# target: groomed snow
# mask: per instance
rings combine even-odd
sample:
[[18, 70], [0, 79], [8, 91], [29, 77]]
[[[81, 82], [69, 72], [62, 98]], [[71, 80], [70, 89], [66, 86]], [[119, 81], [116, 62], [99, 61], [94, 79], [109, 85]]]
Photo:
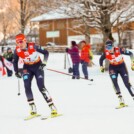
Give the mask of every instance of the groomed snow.
[[[107, 72], [101, 73], [99, 69], [98, 60], [100, 56], [94, 56], [94, 60], [95, 66], [89, 68], [90, 78], [94, 78], [94, 83], [89, 81], [80, 79], [81, 80], [72, 80], [70, 76], [65, 75], [45, 70], [45, 80], [46, 86], [52, 97], [58, 110], [58, 112], [63, 114], [63, 116], [57, 118], [45, 120], [44, 121], [39, 118], [33, 119], [28, 121], [24, 121], [25, 116], [29, 115], [29, 107], [27, 103], [22, 80], [20, 80], [21, 88], [21, 95], [19, 96], [17, 95], [18, 91], [18, 82], [16, 77], [14, 75], [12, 78], [2, 77], [0, 79], [0, 86], [1, 84], [0, 93], [0, 134], [134, 134], [134, 102], [129, 94], [122, 81], [119, 76], [119, 82], [122, 93], [125, 101], [129, 106], [129, 107], [117, 110], [115, 108], [118, 104], [118, 100], [115, 94], [111, 81]], [[39, 91], [36, 85], [35, 78], [33, 81], [33, 92], [38, 112], [43, 115], [49, 115], [50, 111], [47, 105]], [[56, 54], [50, 53], [49, 62], [48, 60], [47, 68], [56, 69], [54, 70], [62, 71], [67, 73], [67, 69], [64, 69], [64, 54]], [[130, 61], [129, 57], [123, 57], [125, 58], [130, 76], [130, 81], [134, 86], [134, 73], [130, 67]], [[80, 76], [83, 76], [82, 71]]]

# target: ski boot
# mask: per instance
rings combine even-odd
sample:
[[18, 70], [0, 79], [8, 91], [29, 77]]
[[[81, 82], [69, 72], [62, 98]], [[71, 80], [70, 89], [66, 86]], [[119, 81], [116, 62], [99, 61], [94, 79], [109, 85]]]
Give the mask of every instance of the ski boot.
[[41, 117], [41, 120], [45, 120], [49, 118], [55, 118], [61, 116], [62, 116], [62, 114], [58, 114], [57, 111], [58, 110], [53, 110], [52, 109], [51, 114], [50, 116], [45, 116]]
[[126, 105], [121, 95], [118, 96], [120, 102], [119, 106], [115, 108], [117, 109], [124, 108], [122, 107], [127, 107], [129, 105]]
[[123, 108], [129, 106], [124, 103], [122, 101], [119, 106], [115, 108], [118, 109]]
[[52, 118], [57, 116], [58, 115], [57, 110], [52, 110], [51, 112], [51, 116]]
[[72, 76], [72, 79], [75, 79], [75, 76]]
[[30, 105], [30, 115], [25, 118], [24, 120], [29, 120], [42, 115], [37, 114], [36, 107], [34, 103], [28, 105]]
[[88, 79], [88, 76], [85, 76], [85, 79]]
[[53, 103], [51, 106], [50, 104], [51, 114], [51, 118], [58, 116], [58, 113], [56, 108]]
[[76, 79], [80, 79], [80, 76], [76, 76]]
[[32, 104], [29, 104], [30, 108], [30, 115], [34, 115], [37, 114], [36, 107], [34, 103], [30, 103]]

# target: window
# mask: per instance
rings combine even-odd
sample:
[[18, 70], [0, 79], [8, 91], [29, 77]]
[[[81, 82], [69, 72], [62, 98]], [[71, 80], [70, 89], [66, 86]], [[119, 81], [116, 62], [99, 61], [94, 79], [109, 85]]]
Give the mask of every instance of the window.
[[95, 0], [96, 3], [101, 3], [99, 4], [103, 3], [103, 0]]

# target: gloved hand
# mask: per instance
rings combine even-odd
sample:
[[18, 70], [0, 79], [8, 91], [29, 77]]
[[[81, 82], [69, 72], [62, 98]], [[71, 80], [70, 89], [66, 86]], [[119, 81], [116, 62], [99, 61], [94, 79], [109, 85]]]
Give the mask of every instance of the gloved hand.
[[66, 48], [65, 51], [68, 52], [68, 48]]
[[131, 68], [134, 72], [134, 60], [131, 64]]
[[43, 61], [40, 66], [39, 69], [43, 70], [46, 65], [46, 61]]
[[100, 69], [101, 72], [104, 73], [104, 69], [105, 70], [103, 66], [101, 66]]
[[15, 72], [15, 75], [17, 78], [21, 78], [22, 76], [23, 75], [19, 72]]
[[89, 56], [89, 59], [92, 60], [94, 58], [91, 56]]

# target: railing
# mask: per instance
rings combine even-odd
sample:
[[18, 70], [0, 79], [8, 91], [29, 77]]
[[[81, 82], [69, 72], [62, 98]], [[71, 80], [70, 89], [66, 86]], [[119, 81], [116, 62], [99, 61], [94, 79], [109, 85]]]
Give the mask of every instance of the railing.
[[68, 47], [66, 46], [50, 46], [48, 47], [43, 47], [46, 49], [50, 52], [62, 52], [60, 53], [65, 52], [65, 49]]

